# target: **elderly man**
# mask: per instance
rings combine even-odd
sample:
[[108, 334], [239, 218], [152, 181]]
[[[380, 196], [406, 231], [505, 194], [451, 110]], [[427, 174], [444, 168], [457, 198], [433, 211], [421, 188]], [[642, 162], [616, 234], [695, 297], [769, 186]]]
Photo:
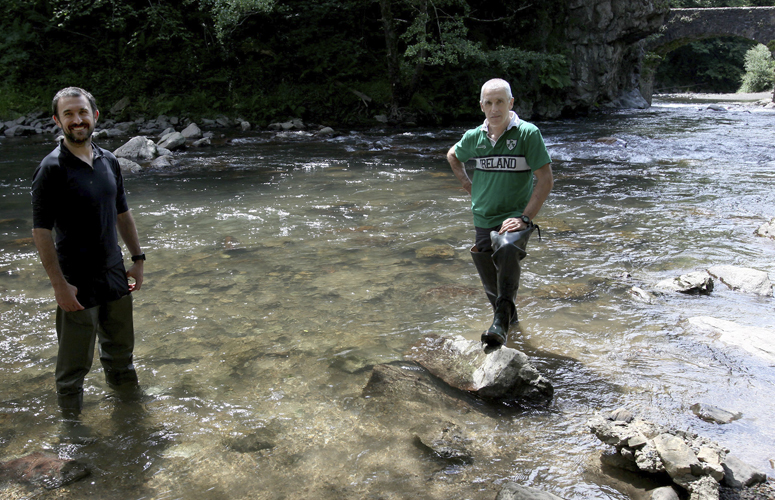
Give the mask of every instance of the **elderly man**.
[[[58, 92], [52, 102], [53, 119], [65, 138], [40, 164], [33, 175], [32, 192], [33, 218], [33, 238], [42, 262], [54, 290], [57, 305], [56, 320], [58, 351], [55, 373], [59, 407], [66, 413], [78, 415], [82, 408], [84, 379], [92, 364], [95, 338], [99, 336], [100, 358], [108, 385], [120, 391], [134, 391], [139, 385], [133, 362], [134, 335], [131, 292], [139, 290], [143, 283], [143, 266], [145, 257], [140, 245], [135, 223], [127, 205], [120, 166], [114, 155], [92, 143], [91, 139], [99, 114], [94, 98], [85, 90], [70, 86]], [[119, 234], [131, 253], [133, 264], [128, 271], [124, 267], [122, 251], [118, 242]]]
[[[491, 79], [482, 86], [479, 105], [485, 116], [483, 125], [467, 131], [459, 142], [448, 151], [447, 158], [455, 175], [472, 198], [472, 209], [476, 234], [471, 253], [486, 293], [494, 309], [493, 323], [482, 335], [482, 341], [491, 346], [500, 346], [506, 342], [510, 325], [518, 323], [515, 301], [520, 277], [520, 260], [525, 257], [528, 239], [536, 227], [533, 221], [547, 198], [553, 186], [551, 160], [537, 126], [521, 120], [512, 109], [514, 100], [509, 83], [501, 79]], [[470, 158], [476, 162], [473, 180], [468, 177], [464, 164]]]

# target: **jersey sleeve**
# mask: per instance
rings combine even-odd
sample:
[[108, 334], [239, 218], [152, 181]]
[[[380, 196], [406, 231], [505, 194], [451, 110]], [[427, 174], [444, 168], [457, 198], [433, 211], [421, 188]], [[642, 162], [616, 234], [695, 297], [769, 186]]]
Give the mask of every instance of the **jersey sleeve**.
[[474, 156], [476, 142], [473, 134], [468, 130], [463, 136], [459, 142], [455, 144], [455, 156], [463, 163], [464, 163]]
[[33, 228], [39, 228], [51, 230], [54, 228], [56, 217], [57, 195], [54, 188], [57, 184], [55, 172], [55, 168], [44, 160], [34, 172], [33, 177], [31, 193], [32, 197], [33, 221]]
[[105, 157], [111, 168], [116, 181], [116, 186], [117, 190], [116, 195], [116, 213], [121, 214], [127, 212], [129, 208], [126, 197], [123, 180], [123, 176], [121, 170], [120, 165], [116, 157], [106, 152]]
[[552, 161], [546, 147], [541, 132], [536, 126], [528, 136], [529, 140], [528, 142], [529, 146], [525, 154], [526, 160], [532, 171], [537, 170]]

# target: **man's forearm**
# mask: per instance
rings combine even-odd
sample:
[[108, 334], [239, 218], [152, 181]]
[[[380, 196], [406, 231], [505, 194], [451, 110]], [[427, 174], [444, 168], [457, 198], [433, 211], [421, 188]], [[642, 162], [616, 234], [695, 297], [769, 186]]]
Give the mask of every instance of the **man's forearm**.
[[470, 194], [471, 190], [471, 181], [467, 174], [465, 170], [465, 165], [455, 156], [454, 147], [449, 150], [447, 154], [447, 158], [450, 165], [452, 169], [453, 173], [456, 177], [461, 183], [465, 190]]
[[142, 249], [140, 245], [139, 238], [134, 219], [129, 211], [117, 215], [117, 227], [119, 234], [127, 247], [131, 255], [138, 255], [142, 253]]
[[37, 249], [44, 268], [54, 288], [65, 285], [67, 283], [60, 267], [53, 238], [52, 231], [48, 229], [40, 228], [35, 228], [33, 231], [33, 240]]
[[533, 194], [523, 212], [523, 214], [528, 216], [531, 220], [537, 216], [541, 208], [548, 197], [553, 187], [553, 176], [551, 168], [551, 164], [547, 164], [535, 171], [536, 179], [536, 183], [533, 190]]

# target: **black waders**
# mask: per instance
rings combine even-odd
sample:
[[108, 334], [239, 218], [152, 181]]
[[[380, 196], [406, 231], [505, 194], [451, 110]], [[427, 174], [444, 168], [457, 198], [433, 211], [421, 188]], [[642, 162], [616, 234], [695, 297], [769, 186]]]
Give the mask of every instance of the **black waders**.
[[518, 322], [517, 310], [515, 302], [519, 284], [521, 270], [520, 262], [526, 255], [526, 246], [530, 236], [537, 226], [530, 224], [528, 228], [521, 231], [509, 232], [500, 235], [496, 230], [490, 233], [493, 252], [480, 252], [471, 250], [471, 255], [479, 274], [486, 293], [494, 309], [493, 321], [490, 327], [482, 334], [481, 341], [491, 346], [499, 346], [506, 343], [509, 326]]

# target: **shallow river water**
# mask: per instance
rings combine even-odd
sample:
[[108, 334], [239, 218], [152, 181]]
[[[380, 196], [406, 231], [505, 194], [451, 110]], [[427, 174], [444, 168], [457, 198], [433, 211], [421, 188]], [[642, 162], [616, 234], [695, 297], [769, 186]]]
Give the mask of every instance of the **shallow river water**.
[[[430, 334], [478, 337], [492, 315], [468, 252], [473, 235], [468, 199], [443, 157], [465, 129], [354, 132], [323, 140], [304, 133], [248, 133], [223, 146], [177, 153], [177, 168], [125, 176], [128, 197], [148, 259], [143, 289], [135, 294], [136, 364], [145, 395], [138, 403], [120, 401], [107, 389], [97, 360], [87, 379], [82, 426], [74, 437], [57, 412], [53, 375], [56, 352], [53, 293], [31, 242], [30, 179], [35, 166], [52, 147], [52, 136], [0, 140], [0, 461], [43, 450], [90, 464], [89, 478], [50, 492], [0, 482], [0, 495], [10, 498], [107, 499], [493, 499], [506, 481], [517, 481], [571, 499], [627, 499], [632, 493], [600, 472], [598, 454], [606, 448], [585, 427], [590, 416], [624, 406], [642, 418], [709, 437], [771, 476], [775, 453], [775, 368], [745, 350], [725, 345], [686, 323], [693, 316], [711, 316], [757, 327], [775, 328], [775, 300], [734, 292], [718, 282], [711, 296], [658, 295], [653, 303], [640, 302], [627, 292], [633, 285], [652, 291], [658, 281], [723, 263], [755, 268], [775, 276], [775, 241], [755, 236], [753, 231], [775, 216], [775, 111], [726, 103], [728, 111], [711, 111], [705, 104], [660, 101], [648, 110], [539, 123], [554, 161], [555, 187], [538, 219], [543, 239], [531, 238], [518, 302], [522, 333], [512, 335], [508, 345], [523, 350], [556, 390], [548, 407], [499, 407], [473, 402], [451, 407], [363, 394], [374, 365], [402, 360], [411, 346]], [[416, 442], [414, 427], [448, 422], [465, 428], [474, 459], [469, 462], [447, 462]], [[703, 422], [689, 408], [699, 402], [742, 413], [741, 418], [725, 426]], [[614, 146], [593, 141], [605, 135], [622, 140]], [[424, 247], [435, 247], [439, 257], [422, 257]], [[102, 143], [112, 151], [124, 141]]]

